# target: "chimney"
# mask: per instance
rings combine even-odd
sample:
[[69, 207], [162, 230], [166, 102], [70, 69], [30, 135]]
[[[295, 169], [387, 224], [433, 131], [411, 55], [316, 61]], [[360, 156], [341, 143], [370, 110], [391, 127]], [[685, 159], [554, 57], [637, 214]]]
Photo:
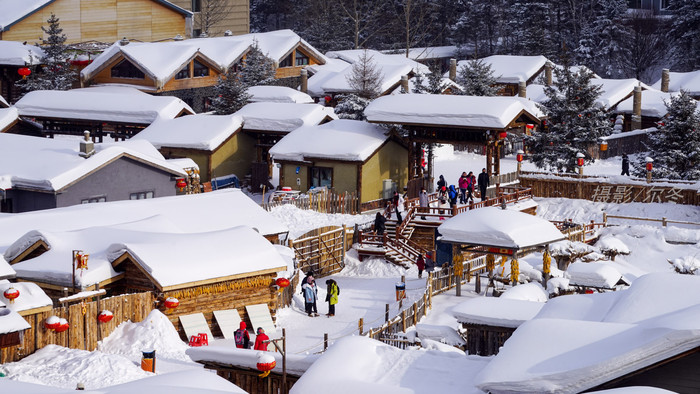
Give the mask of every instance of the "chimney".
[[80, 141], [80, 150], [79, 155], [84, 158], [88, 158], [94, 154], [95, 152], [94, 148], [94, 144], [90, 138], [90, 132], [86, 130], [84, 132], [84, 140]]
[[453, 58], [450, 60], [449, 75], [449, 79], [453, 81], [454, 82], [456, 82], [457, 74], [457, 60]]
[[301, 70], [300, 75], [300, 91], [304, 93], [308, 93], [308, 72], [305, 68]]
[[231, 30], [227, 30], [224, 32], [224, 36], [233, 36], [233, 34]]
[[669, 90], [670, 76], [670, 70], [668, 69], [663, 69], [662, 72], [661, 82], [661, 86], [660, 90], [663, 92], [668, 92]]
[[409, 93], [409, 89], [408, 76], [406, 75], [402, 75], [401, 78], [401, 86], [403, 89], [404, 93]]
[[633, 113], [631, 117], [631, 130], [636, 130], [641, 129], [641, 110], [642, 90], [641, 86], [635, 86], [633, 96]]
[[552, 74], [553, 68], [553, 64], [550, 60], [545, 63], [545, 80], [546, 86], [552, 86], [553, 82], [553, 78]]
[[129, 44], [129, 40], [125, 37], [123, 37], [119, 42], [120, 46], [125, 46]]
[[520, 81], [518, 85], [518, 97], [525, 98], [527, 97], [527, 89], [526, 82], [524, 81]]

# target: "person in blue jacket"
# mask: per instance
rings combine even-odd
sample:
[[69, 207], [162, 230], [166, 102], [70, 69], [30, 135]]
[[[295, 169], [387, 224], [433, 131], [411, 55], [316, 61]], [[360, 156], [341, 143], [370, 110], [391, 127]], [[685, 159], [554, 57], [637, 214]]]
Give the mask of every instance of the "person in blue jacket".
[[308, 316], [318, 316], [317, 307], [317, 288], [313, 276], [309, 276], [306, 283], [302, 285], [302, 289], [304, 293], [305, 305], [305, 309]]

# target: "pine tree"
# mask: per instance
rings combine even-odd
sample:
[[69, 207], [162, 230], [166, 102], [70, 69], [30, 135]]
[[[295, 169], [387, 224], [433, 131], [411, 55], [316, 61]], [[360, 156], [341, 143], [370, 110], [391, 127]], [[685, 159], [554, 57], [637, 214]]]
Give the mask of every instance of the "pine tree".
[[430, 72], [426, 75], [420, 72], [415, 74], [414, 81], [413, 93], [424, 94], [442, 94], [444, 87], [443, 78], [440, 72], [440, 66], [436, 63], [430, 64]]
[[[668, 112], [657, 132], [649, 133], [647, 145], [648, 151], [647, 155], [653, 159], [653, 175], [658, 178], [696, 180], [700, 179], [700, 113], [697, 109], [697, 102], [684, 90], [679, 95], [671, 97], [670, 103], [666, 103]], [[636, 176], [646, 176], [645, 155], [641, 155], [633, 170]]]
[[603, 109], [596, 105], [596, 100], [601, 94], [600, 86], [590, 84], [592, 73], [582, 68], [573, 74], [565, 61], [566, 66], [554, 68], [556, 79], [555, 85], [544, 88], [547, 99], [540, 107], [547, 115], [547, 130], [536, 132], [526, 138], [533, 162], [540, 168], [553, 169], [560, 171], [574, 172], [576, 165], [576, 154], [584, 153], [586, 162], [591, 162], [592, 158], [587, 151], [587, 147], [598, 144], [599, 138], [611, 134], [612, 130], [612, 125]]
[[37, 90], [67, 90], [72, 88], [73, 82], [77, 80], [77, 72], [70, 67], [69, 61], [70, 57], [65, 44], [66, 36], [60, 26], [59, 19], [52, 13], [47, 22], [49, 25], [48, 29], [42, 26], [41, 29], [47, 35], [47, 39], [42, 39], [42, 47], [44, 54], [40, 62], [42, 65], [39, 70], [34, 69], [31, 75], [24, 79], [18, 81], [17, 85], [25, 92]]
[[672, 0], [669, 5], [669, 9], [673, 13], [672, 24], [670, 35], [676, 42], [673, 59], [676, 59], [676, 68], [680, 71], [691, 71], [700, 69], [700, 1], [696, 0]]
[[241, 65], [240, 72], [240, 79], [242, 83], [248, 86], [274, 85], [276, 83], [275, 76], [276, 71], [275, 64], [276, 62], [261, 52], [256, 39], [254, 42]]
[[590, 24], [583, 28], [582, 37], [576, 50], [578, 59], [584, 64], [602, 76], [614, 78], [623, 76], [623, 72], [620, 67], [622, 60], [630, 56], [629, 48], [622, 43], [629, 41], [629, 32], [621, 21], [625, 15], [629, 3], [625, 0], [598, 0], [594, 5], [595, 18]]
[[370, 99], [361, 97], [355, 94], [343, 94], [336, 96], [338, 103], [334, 109], [339, 118], [343, 119], [362, 120], [367, 120], [364, 114], [364, 110], [370, 102]]
[[372, 57], [365, 49], [356, 61], [352, 65], [351, 73], [346, 78], [348, 83], [356, 95], [365, 99], [372, 99], [378, 96], [381, 92], [381, 85], [383, 80], [383, 76]]
[[218, 115], [226, 115], [231, 114], [237, 111], [247, 104], [247, 101], [252, 97], [247, 92], [248, 86], [242, 82], [241, 75], [237, 72], [230, 68], [225, 77], [220, 76], [214, 88], [214, 96], [211, 105], [211, 110]]
[[462, 66], [459, 71], [457, 81], [462, 87], [461, 94], [472, 96], [495, 96], [498, 91], [496, 84], [496, 78], [490, 64], [485, 63], [482, 59], [472, 59]]

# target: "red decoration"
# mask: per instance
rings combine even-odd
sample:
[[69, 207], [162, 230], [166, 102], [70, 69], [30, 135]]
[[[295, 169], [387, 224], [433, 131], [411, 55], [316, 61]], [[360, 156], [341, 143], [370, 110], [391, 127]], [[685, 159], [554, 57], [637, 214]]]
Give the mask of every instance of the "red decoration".
[[651, 162], [647, 162], [646, 165], [646, 170], [648, 171], [652, 171], [653, 167], [653, 163]]
[[499, 139], [505, 139], [507, 136], [507, 132], [503, 131], [500, 131], [498, 135]]
[[275, 283], [275, 284], [281, 288], [284, 288], [289, 286], [290, 285], [290, 281], [286, 278], [278, 278]]
[[62, 318], [60, 320], [60, 324], [53, 330], [58, 333], [63, 332], [69, 329], [69, 325], [66, 319]]
[[585, 294], [594, 294], [594, 290], [592, 289], [586, 289], [585, 292]]
[[187, 185], [187, 183], [184, 178], [178, 178], [176, 181], [176, 185], [180, 190], [181, 192]]
[[166, 308], [171, 309], [177, 308], [179, 305], [179, 301], [177, 298], [173, 297], [169, 297], [165, 300], [164, 304]]
[[87, 261], [88, 263], [89, 254], [80, 253], [76, 253], [75, 260], [76, 258], [76, 269], [88, 269], [88, 268]]
[[264, 373], [259, 375], [261, 377], [267, 377], [271, 371], [275, 368], [276, 364], [275, 357], [268, 353], [258, 352], [256, 367], [260, 371]]
[[16, 289], [12, 287], [11, 287], [4, 291], [3, 296], [11, 302], [9, 303], [14, 303], [14, 300], [19, 297], [20, 293], [19, 290]]
[[23, 67], [18, 69], [18, 74], [22, 76], [23, 78], [23, 79], [32, 74], [31, 69], [30, 69], [26, 67]]
[[583, 167], [584, 165], [584, 158], [580, 157], [578, 158], [577, 159], [577, 164], [579, 167]]
[[332, 99], [332, 97], [330, 96], [325, 96], [324, 99], [325, 103], [329, 103]]
[[45, 324], [46, 329], [54, 330], [60, 326], [61, 322], [60, 323], [60, 318], [57, 316], [53, 315], [46, 319]]
[[519, 162], [519, 163], [523, 161], [523, 154], [521, 153], [517, 153], [516, 158], [517, 162]]
[[192, 347], [208, 346], [208, 335], [205, 333], [199, 333], [198, 335], [194, 335], [190, 337], [189, 346]]
[[113, 314], [112, 312], [107, 310], [102, 310], [98, 316], [98, 320], [103, 323], [106, 323], [112, 320], [113, 318]]

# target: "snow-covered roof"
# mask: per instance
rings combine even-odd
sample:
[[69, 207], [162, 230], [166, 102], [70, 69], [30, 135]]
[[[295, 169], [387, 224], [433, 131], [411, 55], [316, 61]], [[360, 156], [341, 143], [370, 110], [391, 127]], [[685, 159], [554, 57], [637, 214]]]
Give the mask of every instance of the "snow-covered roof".
[[316, 126], [306, 126], [298, 128], [284, 137], [270, 149], [270, 153], [275, 160], [303, 161], [309, 158], [324, 158], [338, 160], [364, 162], [383, 144], [389, 139], [382, 127], [361, 121], [340, 119]]
[[[255, 369], [257, 361], [257, 354], [260, 352], [249, 349], [241, 349], [233, 347], [211, 346], [205, 346], [201, 347], [191, 347], [185, 352], [193, 361], [202, 362], [207, 361], [233, 365]], [[287, 372], [296, 375], [303, 375], [306, 371], [320, 356], [316, 354], [300, 354], [288, 353], [286, 356], [286, 364]], [[282, 373], [282, 357], [280, 353], [274, 352], [268, 353], [276, 359], [276, 366], [272, 372]]]
[[[422, 47], [410, 48], [409, 51], [408, 58], [418, 61], [440, 58], [447, 58], [454, 57], [459, 49], [455, 46], [438, 46], [436, 47]], [[400, 50], [393, 50], [383, 51], [383, 53], [392, 54], [405, 55], [405, 48]]]
[[[402, 75], [408, 75], [413, 69], [412, 65], [405, 64], [389, 64], [377, 63], [376, 68], [380, 75], [381, 82], [379, 85], [379, 92], [384, 93], [392, 87], [400, 82]], [[348, 80], [352, 75], [353, 71], [352, 65], [337, 73], [333, 76], [327, 79], [321, 86], [321, 90], [326, 93], [351, 93], [355, 91], [355, 88], [351, 86]]]
[[314, 103], [314, 100], [309, 95], [298, 90], [283, 86], [253, 86], [247, 89], [247, 93], [252, 96], [249, 100], [249, 102], [262, 102], [285, 103], [294, 103], [303, 104]]
[[325, 121], [330, 120], [338, 119], [332, 107], [325, 107], [320, 105], [314, 104], [276, 103], [252, 103], [246, 105], [234, 114], [243, 118], [243, 129], [247, 130], [289, 132], [303, 126], [313, 126], [318, 125]]
[[[50, 309], [53, 305], [52, 300], [46, 294], [37, 284], [30, 282], [23, 282], [11, 283], [5, 280], [0, 281], [0, 304], [5, 304], [6, 307], [11, 310], [18, 313], [38, 308], [49, 307]], [[4, 291], [11, 287], [19, 291], [19, 296], [11, 303], [8, 299], [4, 297]]]
[[[681, 90], [685, 90], [692, 96], [700, 96], [700, 70], [688, 72], [669, 72], [669, 92], [678, 92]], [[660, 90], [661, 88], [661, 79], [660, 79], [651, 86], [654, 88]]]
[[424, 94], [406, 94], [381, 97], [371, 102], [364, 112], [369, 122], [420, 124], [486, 129], [506, 129], [523, 111], [535, 119], [543, 116], [542, 112], [536, 107], [535, 103], [526, 99], [517, 97], [492, 97]]
[[19, 113], [16, 107], [2, 108], [0, 106], [0, 133], [4, 132], [10, 127], [16, 123], [19, 119]]
[[596, 79], [591, 79], [591, 84], [601, 86], [601, 95], [595, 102], [604, 109], [610, 109], [626, 98], [627, 96], [633, 94], [634, 86], [642, 86], [643, 89], [651, 89], [648, 85], [644, 84], [638, 80], [633, 78], [627, 79], [607, 79], [600, 78]]
[[622, 277], [621, 273], [611, 264], [607, 262], [592, 262], [588, 263], [582, 262], [576, 262], [569, 265], [567, 269], [566, 274], [570, 281], [571, 285], [589, 286], [607, 288], [613, 288], [619, 282]]
[[[0, 252], [4, 252], [7, 247], [29, 232], [38, 229], [51, 232], [73, 231], [98, 226], [119, 226], [144, 231], [142, 223], [135, 228], [129, 224], [159, 215], [163, 226], [154, 229], [161, 232], [197, 233], [227, 229], [235, 226], [246, 225], [257, 228], [263, 236], [287, 232], [288, 228], [279, 220], [263, 209], [239, 189], [223, 189], [214, 192], [130, 201], [119, 201], [96, 204], [86, 204], [67, 207], [0, 216], [0, 225], [3, 229], [0, 233]], [[150, 222], [149, 226], [155, 226], [155, 222]]]
[[146, 140], [153, 144], [156, 148], [169, 147], [185, 148], [212, 151], [216, 150], [220, 145], [241, 128], [242, 124], [241, 117], [233, 115], [217, 115], [199, 114], [197, 115], [185, 116], [173, 119], [159, 119], [133, 137], [132, 140]]
[[601, 294], [561, 296], [548, 301], [535, 318], [522, 324], [476, 378], [476, 386], [485, 391], [496, 393], [517, 391], [524, 392], [581, 392], [700, 346], [700, 276], [665, 273], [655, 273], [640, 277], [626, 290]]
[[[120, 143], [113, 143], [95, 144], [95, 154], [86, 159], [79, 155], [79, 144], [76, 140], [60, 139], [51, 139], [0, 133], [0, 188], [5, 189], [16, 187], [27, 187], [44, 190], [59, 191], [86, 175], [117, 159], [124, 157], [146, 163], [178, 176], [186, 175], [182, 169], [167, 162], [159, 152], [147, 141], [127, 141]], [[41, 160], [36, 159], [41, 156]]]
[[16, 312], [8, 308], [0, 307], [0, 335], [20, 331], [31, 328], [31, 325], [21, 316]]
[[0, 259], [0, 280], [12, 278], [16, 277], [16, 273], [9, 263], [7, 263], [4, 259]]
[[[493, 55], [481, 59], [487, 64], [490, 65], [497, 83], [517, 84], [522, 81], [526, 82], [537, 75], [543, 68], [548, 60], [545, 56], [540, 56]], [[468, 60], [460, 60], [457, 66], [458, 71], [470, 61]]]
[[313, 97], [321, 97], [326, 94], [322, 87], [328, 80], [332, 78], [345, 69], [351, 66], [350, 63], [340, 59], [328, 58], [325, 64], [321, 65], [311, 65], [307, 66], [307, 70], [311, 73], [308, 79], [307, 89], [309, 94]]
[[452, 312], [458, 322], [463, 323], [515, 328], [526, 321], [530, 320], [538, 314], [544, 305], [544, 303], [517, 299], [505, 299], [493, 297], [477, 297], [468, 300], [454, 307]]
[[[671, 98], [679, 94], [679, 92], [666, 93], [652, 89], [642, 91], [641, 108], [641, 112], [642, 116], [660, 118], [666, 115], [668, 111], [667, 110], [666, 104], [670, 104]], [[620, 113], [631, 114], [633, 111], [633, 97], [629, 97], [628, 99], [624, 100], [617, 105], [615, 112]], [[700, 101], [696, 101], [697, 109], [700, 110]]]
[[15, 104], [21, 116], [86, 120], [143, 124], [153, 123], [157, 118], [172, 119], [183, 114], [194, 114], [193, 110], [181, 99], [171, 96], [155, 96], [144, 93], [134, 88], [126, 87], [91, 87], [64, 91], [32, 91], [27, 94]]
[[0, 107], [2, 107], [6, 108], [10, 106], [8, 102], [7, 102], [5, 98], [0, 95]]
[[[414, 91], [418, 85], [416, 76], [408, 79], [408, 86], [409, 84], [408, 92], [402, 92], [402, 85], [399, 85], [389, 93], [390, 95], [409, 94], [415, 94]], [[442, 77], [440, 83], [441, 93], [445, 91], [450, 88], [456, 91], [463, 89], [459, 84], [446, 77]], [[427, 86], [428, 82], [428, 78], [427, 76], [423, 78], [423, 87]]]
[[442, 241], [475, 245], [481, 245], [513, 249], [522, 249], [535, 246], [546, 245], [566, 238], [552, 223], [544, 219], [525, 213], [493, 207], [486, 207], [461, 213], [449, 219], [439, 226], [438, 230], [442, 237]]
[[[12, 41], [4, 41], [0, 40], [0, 65], [5, 65], [20, 66], [40, 64], [45, 52], [37, 46], [24, 44], [20, 42]], [[0, 8], [5, 12], [4, 3], [8, 2], [0, 0]], [[12, 1], [13, 4], [21, 4], [30, 3], [30, 1], [16, 2]]]

